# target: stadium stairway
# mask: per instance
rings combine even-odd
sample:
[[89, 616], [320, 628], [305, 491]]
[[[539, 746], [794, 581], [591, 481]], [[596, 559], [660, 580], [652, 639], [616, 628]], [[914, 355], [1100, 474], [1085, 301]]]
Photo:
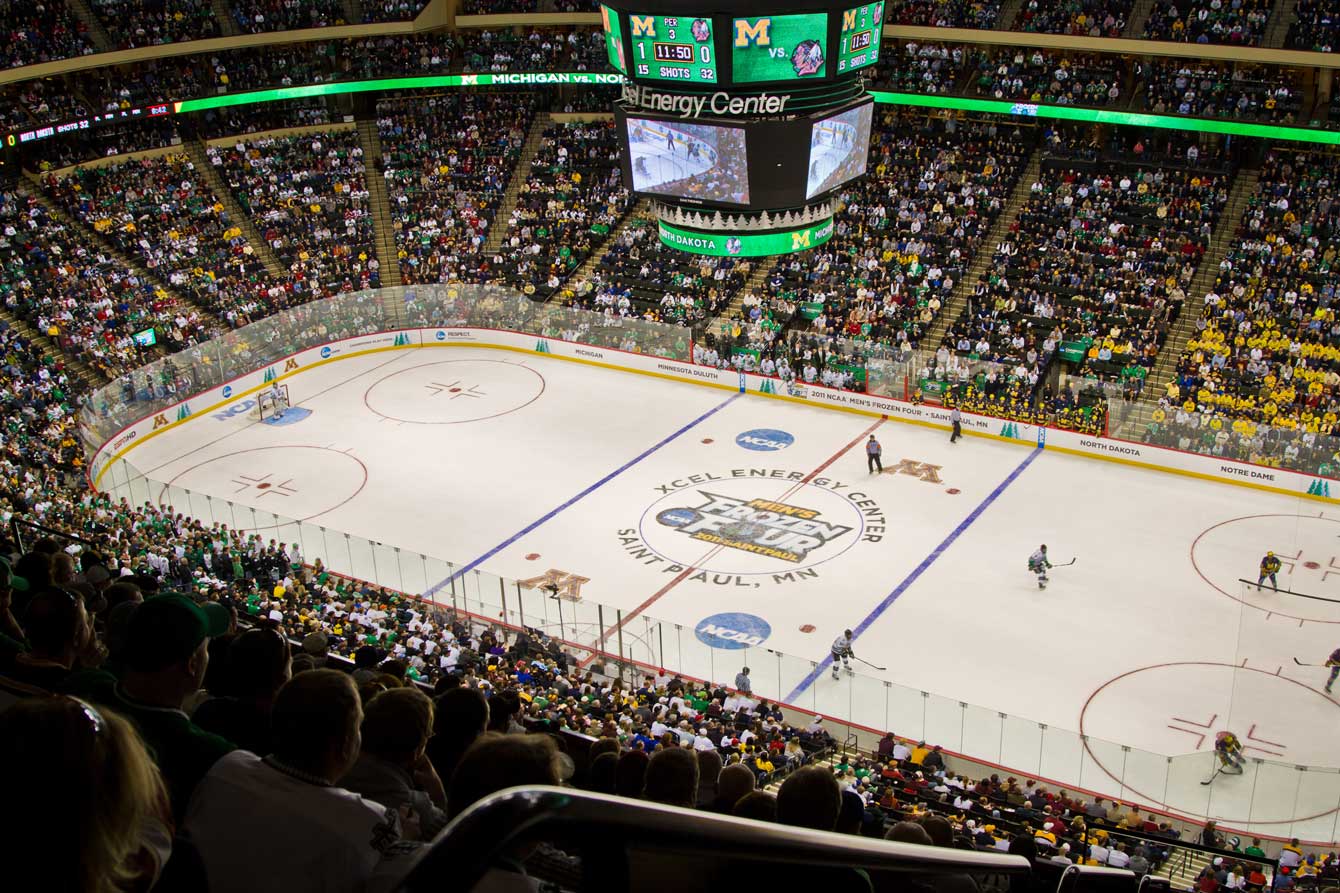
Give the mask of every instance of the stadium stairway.
[[743, 300], [748, 295], [762, 295], [769, 274], [776, 266], [778, 260], [771, 258], [759, 258], [741, 289], [737, 291], [729, 305], [718, 316], [707, 323], [706, 332], [723, 332], [729, 327], [732, 320], [742, 317]]
[[99, 19], [93, 12], [86, 0], [65, 0], [66, 6], [75, 17], [86, 27], [90, 39], [99, 52], [107, 52], [118, 49]]
[[389, 204], [384, 175], [384, 156], [375, 119], [360, 119], [356, 125], [364, 155], [365, 178], [372, 212], [375, 234], [375, 249], [380, 267], [380, 276], [383, 286], [400, 286], [402, 281], [395, 235], [397, 228]]
[[[608, 236], [567, 279], [567, 283], [574, 285], [589, 280], [624, 228], [650, 218], [650, 200], [640, 199], [625, 214], [617, 226], [612, 229]], [[554, 292], [550, 299], [563, 294], [564, 289]]]
[[1218, 277], [1220, 264], [1233, 246], [1249, 199], [1254, 195], [1259, 179], [1259, 170], [1239, 170], [1229, 195], [1229, 199], [1214, 230], [1209, 250], [1204, 255], [1190, 286], [1183, 307], [1166, 338], [1153, 368], [1148, 376], [1139, 403], [1115, 433], [1123, 438], [1138, 440], [1175, 373], [1177, 364], [1196, 330], [1195, 325], [1203, 307], [1203, 298], [1213, 287]]
[[237, 36], [240, 32], [233, 12], [227, 0], [210, 0], [214, 18], [218, 24], [222, 36]]
[[343, 0], [343, 10], [346, 23], [351, 24], [359, 24], [363, 22], [363, 6], [361, 0]]
[[1295, 18], [1294, 13], [1297, 0], [1277, 0], [1274, 7], [1261, 43], [1261, 47], [1273, 49], [1283, 48], [1291, 25]]
[[1144, 37], [1144, 29], [1154, 5], [1154, 0], [1136, 0], [1129, 17], [1126, 26], [1121, 35], [1123, 38], [1138, 39]]
[[990, 264], [996, 245], [1002, 241], [1028, 200], [1032, 184], [1040, 177], [1041, 149], [1034, 149], [1020, 175], [1007, 202], [979, 246], [964, 276], [959, 279], [950, 297], [922, 339], [919, 346], [933, 353], [950, 326], [965, 311], [969, 297], [973, 292], [975, 284]]
[[[225, 331], [229, 326], [209, 308], [198, 303], [188, 294], [168, 284], [160, 277], [148, 269], [139, 259], [126, 254], [121, 251], [97, 231], [72, 217], [41, 190], [38, 175], [25, 171], [25, 175], [32, 183], [31, 195], [56, 219], [116, 260], [122, 266], [135, 272], [139, 278], [172, 297], [178, 303], [197, 312], [202, 320], [209, 320]], [[159, 349], [166, 356], [167, 347], [160, 344]]]
[[17, 332], [39, 349], [44, 357], [63, 366], [72, 377], [80, 381], [90, 389], [95, 389], [108, 383], [110, 379], [102, 372], [65, 352], [47, 335], [39, 331], [28, 322], [12, 314], [4, 305], [0, 303], [0, 322]]
[[287, 271], [256, 228], [249, 214], [245, 212], [228, 186], [209, 159], [204, 142], [198, 139], [185, 140], [183, 146], [188, 152], [198, 172], [218, 200], [222, 202], [229, 217], [242, 231], [248, 242], [271, 276], [282, 279]]
[[999, 31], [1010, 31], [1023, 6], [1023, 0], [1004, 0], [997, 21], [992, 30]]
[[483, 250], [484, 256], [489, 257], [499, 250], [507, 233], [511, 215], [514, 211], [521, 187], [527, 181], [532, 162], [543, 143], [543, 135], [546, 129], [552, 122], [548, 112], [540, 111], [535, 114], [516, 165], [511, 173], [506, 190], [490, 228]]

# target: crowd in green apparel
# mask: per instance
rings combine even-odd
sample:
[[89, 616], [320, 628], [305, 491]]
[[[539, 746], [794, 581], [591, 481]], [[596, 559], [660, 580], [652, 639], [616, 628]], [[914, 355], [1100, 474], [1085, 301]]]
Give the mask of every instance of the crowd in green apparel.
[[495, 262], [508, 284], [525, 294], [542, 299], [556, 291], [615, 227], [632, 204], [629, 192], [622, 180], [618, 134], [613, 121], [556, 123], [548, 127], [520, 190]]
[[258, 232], [295, 282], [305, 283], [304, 292], [315, 295], [379, 287], [380, 275], [362, 145], [356, 130], [348, 129], [278, 137], [267, 136], [241, 141], [229, 147], [209, 147], [208, 155]]
[[48, 176], [43, 182], [44, 191], [72, 216], [100, 234], [127, 255], [141, 261], [149, 271], [171, 287], [178, 287], [234, 325], [266, 314], [258, 291], [267, 278], [262, 265], [236, 222], [229, 219], [223, 205], [206, 184], [185, 153], [125, 162], [96, 168], [81, 168], [64, 177]]
[[136, 344], [131, 335], [147, 328], [155, 328], [171, 350], [209, 338], [217, 329], [193, 309], [122, 265], [77, 230], [54, 218], [25, 187], [0, 191], [0, 300], [9, 311], [26, 320], [72, 356], [111, 377], [140, 366], [154, 358], [156, 351]]
[[394, 239], [403, 283], [433, 283], [453, 279], [484, 281], [503, 277], [504, 271], [494, 271], [482, 251], [512, 172], [520, 155], [534, 112], [534, 95], [457, 93], [424, 99], [384, 100], [377, 105], [378, 125], [388, 202], [395, 226]]

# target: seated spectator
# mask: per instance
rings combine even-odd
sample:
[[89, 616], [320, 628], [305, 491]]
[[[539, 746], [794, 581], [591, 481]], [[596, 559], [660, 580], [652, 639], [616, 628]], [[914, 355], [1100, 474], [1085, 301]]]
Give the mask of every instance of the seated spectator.
[[83, 657], [92, 667], [101, 662], [99, 645], [82, 598], [65, 589], [52, 588], [37, 593], [29, 600], [23, 613], [22, 626], [28, 650], [4, 656], [7, 660], [0, 664], [0, 673], [19, 682], [52, 692], [63, 691], [77, 662]]
[[489, 702], [478, 689], [461, 687], [450, 690], [437, 698], [434, 713], [434, 733], [425, 750], [439, 778], [448, 786], [461, 758], [479, 736], [485, 732], [489, 721]]
[[341, 786], [390, 808], [408, 807], [417, 819], [420, 840], [431, 840], [446, 824], [446, 791], [425, 752], [434, 727], [433, 702], [417, 688], [407, 687], [386, 691], [374, 697], [365, 705], [361, 731], [362, 745], [358, 760], [339, 782]]
[[258, 755], [268, 755], [272, 748], [271, 712], [278, 693], [292, 675], [289, 645], [281, 635], [272, 629], [252, 629], [231, 640], [223, 657], [223, 667], [220, 676], [221, 685], [210, 690], [216, 696], [200, 705], [191, 716], [198, 726]]
[[105, 671], [94, 671], [68, 681], [68, 689], [124, 714], [134, 722], [154, 754], [170, 795], [174, 817], [182, 818], [194, 789], [217, 761], [235, 749], [232, 743], [195, 725], [182, 710], [187, 701], [199, 691], [206, 671], [210, 637], [227, 633], [226, 621], [203, 610], [187, 596], [166, 593], [147, 600], [136, 609], [127, 630], [123, 672], [119, 680]]
[[171, 823], [163, 781], [134, 726], [118, 714], [69, 697], [28, 698], [0, 713], [0, 775], [7, 795], [26, 805], [21, 809], [5, 809], [0, 826], [13, 869], [24, 876], [42, 878], [44, 889], [108, 893], [152, 887], [171, 850]]
[[377, 878], [394, 878], [406, 871], [413, 847], [400, 840], [402, 814], [337, 786], [358, 757], [361, 709], [351, 677], [334, 670], [312, 670], [297, 675], [281, 689], [273, 708], [274, 752], [264, 759], [241, 749], [216, 762], [193, 796], [184, 824], [204, 863], [211, 889], [223, 893], [261, 889], [359, 888]]
[[652, 755], [648, 764], [644, 780], [643, 798], [649, 801], [688, 808], [696, 808], [699, 770], [697, 757], [692, 750], [681, 748], [670, 748], [659, 751]]
[[559, 752], [552, 738], [546, 735], [502, 735], [490, 733], [481, 737], [464, 755], [452, 780], [448, 795], [448, 816], [454, 819], [475, 803], [496, 792], [515, 786], [557, 785], [560, 779]]

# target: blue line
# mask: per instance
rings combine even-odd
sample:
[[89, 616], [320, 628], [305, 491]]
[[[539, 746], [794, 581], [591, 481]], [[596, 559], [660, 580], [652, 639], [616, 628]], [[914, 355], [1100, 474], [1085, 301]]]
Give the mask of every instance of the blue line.
[[[935, 549], [924, 558], [920, 564], [881, 601], [860, 624], [853, 629], [853, 640], [860, 636], [947, 550], [1022, 473], [1043, 451], [1043, 446], [1038, 446], [998, 485], [984, 499]], [[802, 693], [816, 681], [832, 662], [831, 653], [813, 669], [786, 698], [784, 702], [794, 704]]]
[[739, 398], [742, 393], [735, 393], [729, 398], [696, 418], [580, 492], [474, 560], [463, 566], [457, 571], [423, 592], [423, 597], [431, 597], [463, 575], [530, 533], [562, 512], [703, 422]]

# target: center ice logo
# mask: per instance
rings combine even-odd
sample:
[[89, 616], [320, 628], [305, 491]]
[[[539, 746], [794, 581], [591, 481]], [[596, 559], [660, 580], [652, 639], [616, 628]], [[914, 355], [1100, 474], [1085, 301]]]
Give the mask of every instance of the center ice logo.
[[693, 539], [795, 563], [803, 561], [809, 553], [851, 532], [853, 527], [820, 521], [821, 513], [815, 510], [762, 499], [743, 500], [698, 490], [706, 501], [697, 506], [672, 508], [661, 511], [655, 518], [661, 525], [675, 529]]
[[774, 451], [784, 449], [795, 442], [795, 437], [787, 432], [775, 429], [754, 429], [740, 434], [734, 439], [737, 445], [748, 450], [759, 451]]

